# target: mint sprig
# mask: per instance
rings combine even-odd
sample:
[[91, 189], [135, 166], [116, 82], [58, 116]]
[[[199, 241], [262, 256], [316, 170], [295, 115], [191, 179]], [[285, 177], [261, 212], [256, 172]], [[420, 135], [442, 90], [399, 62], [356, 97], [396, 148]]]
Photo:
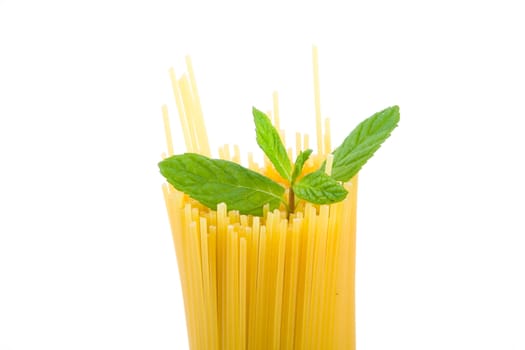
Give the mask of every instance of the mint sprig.
[[335, 150], [331, 175], [325, 174], [325, 162], [315, 171], [300, 178], [305, 163], [312, 153], [311, 149], [304, 150], [297, 157], [293, 166], [278, 132], [272, 124], [267, 115], [255, 108], [252, 111], [256, 128], [256, 139], [258, 144], [289, 188], [288, 203], [284, 199], [285, 188], [270, 178], [230, 161], [213, 159], [194, 153], [187, 153], [167, 158], [159, 163], [160, 172], [173, 187], [187, 194], [207, 207], [214, 209], [220, 203], [225, 203], [230, 210], [237, 210], [242, 214], [262, 216], [263, 206], [269, 204], [270, 210], [277, 209], [282, 203], [293, 213], [295, 206], [295, 196], [315, 204], [329, 204], [341, 201], [346, 197], [347, 192], [342, 183], [350, 180], [375, 153], [389, 136], [400, 120], [399, 107], [393, 106], [377, 113], [360, 123]]

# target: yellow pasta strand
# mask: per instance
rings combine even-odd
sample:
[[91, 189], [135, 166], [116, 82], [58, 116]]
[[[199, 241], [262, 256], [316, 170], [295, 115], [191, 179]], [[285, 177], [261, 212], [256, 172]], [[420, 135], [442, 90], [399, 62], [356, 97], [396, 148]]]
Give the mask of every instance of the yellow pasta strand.
[[259, 244], [260, 240], [259, 236], [260, 224], [259, 217], [254, 217], [252, 225], [252, 241], [250, 253], [251, 269], [251, 274], [249, 277], [250, 281], [249, 298], [249, 302], [248, 335], [248, 348], [255, 348], [256, 323], [257, 309], [257, 292], [258, 294], [257, 284], [260, 273], [260, 263]]
[[312, 47], [313, 68], [314, 90], [315, 113], [316, 121], [316, 128], [317, 144], [318, 154], [323, 154], [322, 125], [321, 117], [320, 96], [320, 84], [319, 80], [318, 57], [318, 50], [316, 46]]
[[185, 142], [186, 149], [190, 152], [193, 150], [192, 141], [192, 135], [191, 135], [183, 104], [180, 90], [177, 77], [173, 68], [170, 68], [169, 72], [172, 88], [179, 116], [179, 118]]
[[330, 120], [329, 118], [325, 118], [325, 123], [324, 130], [325, 132], [323, 142], [324, 140], [324, 154], [326, 155], [330, 153], [331, 151], [331, 138], [330, 129], [331, 131], [330, 124]]
[[285, 287], [285, 307], [283, 310], [283, 315], [282, 334], [288, 336], [281, 336], [281, 349], [293, 349], [294, 345], [294, 339], [293, 335], [295, 326], [295, 313], [297, 297], [297, 293], [299, 256], [299, 248], [302, 220], [300, 219], [293, 219], [292, 234], [289, 261], [286, 265], [288, 271], [287, 278], [287, 283]]
[[178, 81], [179, 90], [181, 94], [186, 122], [190, 136], [191, 146], [191, 152], [200, 153], [199, 134], [197, 130], [197, 120], [191, 116], [196, 115], [194, 103], [189, 81], [186, 75], [183, 75]]
[[169, 119], [167, 106], [163, 104], [162, 109], [163, 119], [165, 132], [167, 148], [168, 152], [168, 156], [172, 156], [174, 154], [172, 137], [171, 133], [171, 129]]
[[247, 314], [246, 308], [247, 309], [247, 266], [247, 242], [246, 238], [241, 238], [240, 242], [239, 261], [239, 328], [239, 339], [238, 348], [243, 350], [246, 346], [246, 332], [247, 324], [246, 320]]
[[256, 291], [256, 307], [255, 314], [256, 316], [254, 322], [255, 323], [254, 338], [253, 348], [257, 348], [258, 344], [263, 344], [264, 336], [266, 332], [264, 314], [265, 308], [264, 301], [264, 297], [266, 290], [262, 287], [264, 282], [266, 262], [265, 259], [267, 242], [266, 227], [262, 226], [260, 231], [259, 244], [259, 254], [257, 282], [257, 286], [259, 286]]
[[210, 226], [209, 229], [208, 243], [209, 255], [209, 265], [210, 287], [211, 313], [208, 317], [211, 319], [212, 339], [212, 349], [219, 349], [219, 338], [218, 319], [217, 296], [217, 272], [216, 268], [217, 264], [216, 256], [217, 252], [216, 237], [216, 226]]
[[303, 346], [308, 349], [311, 347], [311, 329], [310, 318], [312, 315], [312, 311], [310, 307], [312, 300], [312, 290], [313, 286], [312, 281], [312, 277], [314, 254], [314, 250], [316, 219], [316, 209], [309, 204], [305, 207], [307, 223], [306, 240], [307, 246], [306, 255], [304, 263], [305, 268], [304, 287], [303, 312], [302, 322], [300, 326], [302, 331], [300, 335], [300, 341], [298, 344], [299, 347]]
[[234, 145], [234, 151], [232, 159], [231, 159], [233, 162], [240, 163], [240, 150], [238, 145]]
[[186, 64], [188, 71], [190, 87], [192, 95], [192, 112], [193, 110], [192, 118], [195, 122], [195, 129], [197, 137], [198, 143], [198, 148], [201, 154], [209, 157], [211, 155], [208, 138], [203, 117], [201, 105], [195, 77], [191, 60], [191, 59], [188, 55], [186, 58]]
[[276, 233], [278, 253], [276, 277], [275, 292], [275, 297], [273, 327], [273, 348], [278, 349], [280, 345], [282, 310], [283, 283], [284, 279], [284, 273], [285, 253], [288, 223], [286, 219], [280, 222], [278, 232]]
[[296, 133], [296, 147], [295, 151], [296, 151], [295, 155], [298, 156], [303, 149], [302, 144], [302, 138], [301, 133], [297, 132]]
[[[202, 279], [204, 303], [206, 315], [210, 315], [216, 312], [212, 307], [210, 284], [209, 268], [208, 267], [210, 263], [208, 255], [208, 230], [206, 218], [200, 216], [200, 233], [201, 253]], [[206, 345], [209, 348], [215, 344], [215, 331], [213, 328], [212, 317], [206, 317], [204, 318], [206, 334], [208, 335]]]
[[304, 134], [303, 137], [304, 138], [303, 141], [303, 150], [309, 149], [309, 136], [308, 134]]
[[326, 160], [325, 173], [330, 176], [332, 172], [333, 162], [334, 157], [333, 154], [328, 154]]

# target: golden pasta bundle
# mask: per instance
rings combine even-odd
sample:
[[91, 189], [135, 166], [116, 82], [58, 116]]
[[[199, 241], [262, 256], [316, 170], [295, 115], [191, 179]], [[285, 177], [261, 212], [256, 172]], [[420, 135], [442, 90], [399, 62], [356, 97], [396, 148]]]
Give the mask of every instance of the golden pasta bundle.
[[220, 205], [216, 211], [205, 208], [167, 185], [163, 186], [176, 252], [184, 299], [190, 345], [194, 349], [354, 349], [354, 291], [356, 187], [355, 180], [346, 185], [350, 195], [342, 202], [317, 207], [309, 203], [287, 219], [280, 210], [266, 211], [264, 218], [240, 215], [235, 211], [227, 211], [226, 205]]

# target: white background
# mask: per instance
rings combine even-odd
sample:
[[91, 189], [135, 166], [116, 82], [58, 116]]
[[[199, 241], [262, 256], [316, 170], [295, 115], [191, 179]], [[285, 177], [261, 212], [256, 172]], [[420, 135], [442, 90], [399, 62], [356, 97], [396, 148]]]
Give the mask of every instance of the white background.
[[170, 65], [182, 73], [185, 54], [191, 54], [212, 144], [241, 143], [244, 151], [255, 150], [250, 108], [270, 109], [272, 90], [280, 91], [282, 123], [290, 131], [314, 131], [311, 67], [311, 43], [319, 46], [323, 114], [331, 117], [336, 144], [362, 119], [392, 104], [401, 105], [401, 124], [361, 173], [358, 221], [357, 294], [357, 342], [359, 350], [410, 349], [525, 349], [525, 177], [524, 164], [525, 25], [518, 1], [372, 1], [300, 3], [259, 1], [252, 3], [180, 1], [0, 1], [0, 349], [187, 349], [183, 308], [174, 253], [160, 186], [163, 181], [156, 166], [165, 147], [160, 105], [170, 104], [178, 154], [184, 152], [167, 74]]

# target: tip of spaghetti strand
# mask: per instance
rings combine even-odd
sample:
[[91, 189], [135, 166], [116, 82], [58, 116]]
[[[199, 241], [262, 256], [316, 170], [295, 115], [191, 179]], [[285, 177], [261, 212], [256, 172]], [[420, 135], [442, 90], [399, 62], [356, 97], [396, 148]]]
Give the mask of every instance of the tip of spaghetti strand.
[[331, 175], [333, 163], [333, 158], [334, 158], [333, 154], [328, 154], [326, 160], [325, 173], [329, 176]]

